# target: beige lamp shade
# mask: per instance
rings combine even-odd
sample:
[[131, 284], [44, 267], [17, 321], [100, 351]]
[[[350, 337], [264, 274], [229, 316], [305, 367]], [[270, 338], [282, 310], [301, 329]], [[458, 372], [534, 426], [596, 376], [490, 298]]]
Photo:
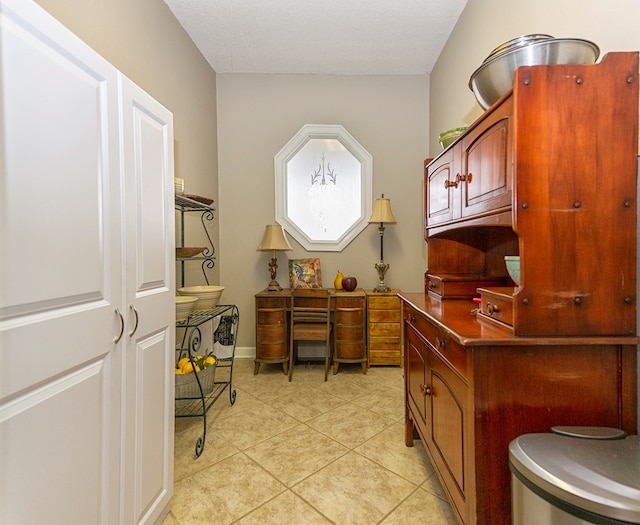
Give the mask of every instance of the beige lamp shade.
[[281, 225], [275, 224], [270, 225], [266, 225], [263, 238], [257, 250], [260, 251], [269, 251], [276, 250], [281, 251], [288, 250], [292, 250], [292, 249], [286, 238], [284, 231]]
[[396, 223], [396, 221], [391, 210], [390, 199], [386, 198], [382, 194], [381, 198], [377, 198], [374, 203], [373, 211], [368, 223], [388, 223], [392, 224]]

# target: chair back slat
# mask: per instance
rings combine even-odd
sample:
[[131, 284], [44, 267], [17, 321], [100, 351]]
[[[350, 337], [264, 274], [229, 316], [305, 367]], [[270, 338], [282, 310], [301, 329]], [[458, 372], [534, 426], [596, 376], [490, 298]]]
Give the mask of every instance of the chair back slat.
[[299, 340], [324, 340], [326, 348], [325, 353], [325, 381], [327, 380], [328, 370], [330, 366], [332, 325], [331, 318], [331, 296], [328, 289], [293, 289], [291, 295], [290, 352], [289, 381], [291, 381], [294, 363], [294, 354], [295, 342]]

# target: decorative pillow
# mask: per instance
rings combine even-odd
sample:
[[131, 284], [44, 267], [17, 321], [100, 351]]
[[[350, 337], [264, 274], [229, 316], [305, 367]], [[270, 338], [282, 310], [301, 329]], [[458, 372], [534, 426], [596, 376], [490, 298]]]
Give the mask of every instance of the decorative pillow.
[[295, 259], [289, 260], [289, 266], [290, 288], [322, 288], [320, 262], [319, 258], [310, 258], [308, 259]]

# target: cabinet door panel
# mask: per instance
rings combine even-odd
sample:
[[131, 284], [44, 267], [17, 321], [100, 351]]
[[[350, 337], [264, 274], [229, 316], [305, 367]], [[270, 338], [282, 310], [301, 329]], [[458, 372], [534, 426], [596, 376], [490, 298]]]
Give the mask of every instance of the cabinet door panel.
[[470, 453], [465, 446], [468, 431], [465, 427], [465, 421], [467, 386], [463, 382], [440, 358], [436, 352], [431, 350], [428, 357], [428, 379], [431, 393], [427, 398], [431, 418], [430, 425], [429, 446], [436, 467], [444, 481], [449, 493], [452, 503], [457, 509], [467, 522], [469, 516], [468, 483], [465, 470], [466, 455]]
[[453, 201], [456, 195], [455, 190], [446, 186], [450, 181], [455, 181], [456, 177], [454, 162], [454, 147], [452, 147], [439, 156], [437, 160], [425, 168], [425, 201], [426, 209], [425, 226], [429, 227], [447, 222], [453, 219], [455, 215], [455, 205]]
[[0, 511], [0, 523], [33, 523], [110, 523], [103, 515], [105, 502], [104, 481], [107, 472], [104, 464], [101, 429], [109, 417], [104, 408], [105, 387], [109, 385], [109, 372], [111, 365], [108, 359], [91, 364], [0, 405], [0, 455], [2, 459], [2, 470], [0, 476], [0, 498], [3, 502]]
[[461, 182], [462, 202], [461, 213], [462, 217], [476, 216], [495, 212], [502, 209], [508, 209], [511, 205], [511, 185], [512, 157], [510, 149], [509, 122], [513, 102], [509, 100], [504, 103], [490, 116], [467, 134], [461, 141], [463, 173], [467, 177], [465, 181]]
[[426, 436], [426, 424], [427, 418], [425, 397], [421, 385], [426, 384], [426, 351], [423, 343], [411, 327], [406, 327], [405, 335], [406, 344], [405, 348], [407, 365], [406, 370], [407, 393], [408, 401], [413, 409], [418, 411], [413, 415], [419, 418], [416, 422], [423, 436]]
[[125, 233], [127, 344], [125, 359], [125, 444], [124, 477], [125, 491], [131, 495], [123, 500], [123, 521], [127, 523], [154, 523], [168, 504], [173, 491], [173, 438], [175, 319], [174, 299], [175, 293], [175, 265], [173, 191], [173, 133], [171, 113], [125, 77], [121, 77], [122, 137], [125, 175]]
[[116, 310], [121, 303], [119, 167], [116, 70], [32, 2], [0, 1], [0, 274], [0, 458], [0, 523], [117, 523], [120, 397], [119, 392], [120, 346], [114, 343], [120, 327]]

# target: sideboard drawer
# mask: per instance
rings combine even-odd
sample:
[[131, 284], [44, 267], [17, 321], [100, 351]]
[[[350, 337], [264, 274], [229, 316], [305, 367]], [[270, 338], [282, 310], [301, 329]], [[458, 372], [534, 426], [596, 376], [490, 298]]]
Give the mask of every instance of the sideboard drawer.
[[465, 349], [454, 341], [442, 330], [432, 323], [421, 313], [405, 304], [405, 321], [413, 327], [432, 348], [443, 359], [464, 378], [466, 379], [468, 374], [467, 357], [467, 353]]

